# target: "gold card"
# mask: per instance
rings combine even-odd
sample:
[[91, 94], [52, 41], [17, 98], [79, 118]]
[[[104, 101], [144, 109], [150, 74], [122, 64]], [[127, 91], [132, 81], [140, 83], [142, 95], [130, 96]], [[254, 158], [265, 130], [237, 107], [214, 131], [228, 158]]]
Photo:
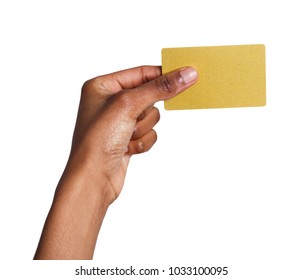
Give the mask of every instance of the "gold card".
[[194, 67], [199, 72], [199, 78], [195, 85], [191, 87], [172, 99], [165, 101], [165, 109], [170, 110], [217, 108], [264, 106], [266, 103], [266, 81], [265, 58], [265, 46], [260, 44], [255, 45], [219, 46], [209, 47], [162, 48], [162, 70], [163, 74], [167, 73], [176, 69], [188, 66]]

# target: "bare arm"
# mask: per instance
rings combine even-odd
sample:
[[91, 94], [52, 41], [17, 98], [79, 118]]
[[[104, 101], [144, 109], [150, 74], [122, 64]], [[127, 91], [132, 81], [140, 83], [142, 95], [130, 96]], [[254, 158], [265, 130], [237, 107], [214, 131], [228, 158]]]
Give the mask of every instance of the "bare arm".
[[34, 259], [92, 259], [98, 234], [104, 217], [109, 206], [119, 195], [122, 189], [129, 161], [132, 155], [148, 151], [156, 141], [157, 136], [153, 128], [160, 118], [158, 109], [153, 106], [155, 102], [171, 98], [195, 83], [198, 77], [196, 72], [191, 68], [180, 69], [162, 76], [160, 67], [148, 66], [142, 66], [98, 77], [88, 81], [83, 86], [70, 157], [57, 187], [52, 206], [48, 215]]

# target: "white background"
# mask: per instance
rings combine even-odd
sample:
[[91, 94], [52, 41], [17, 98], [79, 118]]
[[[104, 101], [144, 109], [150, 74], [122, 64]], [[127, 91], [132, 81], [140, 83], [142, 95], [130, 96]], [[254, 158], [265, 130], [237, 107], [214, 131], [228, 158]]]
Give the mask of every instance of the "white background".
[[[234, 0], [224, 1], [130, 1], [117, 0], [105, 1], [0, 1], [0, 7], [0, 144], [0, 208], [1, 233], [0, 246], [1, 262], [0, 279], [16, 279], [22, 275], [34, 279], [81, 279], [74, 276], [74, 269], [81, 265], [88, 267], [150, 267], [168, 270], [169, 266], [229, 266], [229, 276], [209, 279], [302, 279], [303, 251], [303, 205], [302, 201], [303, 173], [302, 99], [303, 91], [302, 74], [303, 54], [302, 26], [303, 22], [301, 1], [238, 1]], [[143, 64], [161, 65], [161, 48], [169, 47], [248, 44], [265, 43], [267, 55], [267, 106], [258, 108], [218, 109], [187, 111], [164, 111], [162, 103], [158, 104], [162, 118], [157, 127], [158, 141], [150, 152], [132, 159], [123, 191], [118, 200], [110, 207], [101, 230], [93, 262], [31, 262], [58, 180], [68, 156], [82, 83], [91, 77]], [[161, 279], [170, 278], [163, 273]], [[188, 276], [177, 279], [192, 279]]]

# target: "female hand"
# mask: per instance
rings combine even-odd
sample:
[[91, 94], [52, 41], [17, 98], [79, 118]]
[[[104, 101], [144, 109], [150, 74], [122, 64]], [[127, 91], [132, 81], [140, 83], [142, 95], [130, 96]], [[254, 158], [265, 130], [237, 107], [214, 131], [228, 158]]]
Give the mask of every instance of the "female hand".
[[77, 122], [74, 134], [71, 156], [67, 168], [85, 168], [87, 175], [96, 182], [100, 182], [100, 188], [105, 187], [104, 193], [109, 204], [115, 200], [121, 192], [127, 168], [131, 155], [148, 151], [156, 141], [157, 136], [153, 128], [160, 118], [158, 109], [153, 106], [156, 101], [168, 99], [176, 95], [194, 83], [198, 77], [195, 70], [191, 68], [183, 69], [161, 76], [161, 67], [143, 66], [95, 78], [86, 82], [83, 87]]
[[153, 128], [159, 119], [159, 111], [153, 106], [156, 101], [170, 99], [196, 82], [198, 73], [190, 67], [180, 69], [162, 76], [160, 67], [143, 66], [98, 77], [88, 81], [83, 85], [77, 120], [69, 159], [58, 185], [51, 209], [47, 218], [36, 253], [35, 259], [92, 259], [99, 230], [108, 207], [119, 195], [122, 189], [129, 161], [132, 155], [148, 151], [156, 141], [157, 136]]

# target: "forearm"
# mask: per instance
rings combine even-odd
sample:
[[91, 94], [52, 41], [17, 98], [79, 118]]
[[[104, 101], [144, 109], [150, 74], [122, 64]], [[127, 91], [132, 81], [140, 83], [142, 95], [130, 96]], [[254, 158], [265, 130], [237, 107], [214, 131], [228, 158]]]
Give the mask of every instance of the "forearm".
[[131, 156], [148, 151], [153, 146], [157, 139], [157, 135], [153, 128], [160, 119], [159, 111], [154, 107], [155, 102], [172, 98], [195, 83], [198, 78], [198, 74], [193, 68], [187, 67], [179, 69], [161, 76], [161, 67], [143, 66], [97, 77], [86, 82], [82, 89], [77, 120], [74, 133], [71, 155], [66, 169], [60, 181], [36, 252], [35, 259], [92, 259], [99, 230], [108, 207], [121, 193], [129, 161]]
[[104, 188], [99, 184], [95, 184], [89, 176], [88, 177], [84, 170], [75, 173], [67, 172], [63, 175], [58, 185], [52, 206], [46, 221], [34, 259], [92, 259], [98, 234], [105, 214], [109, 205], [105, 193], [103, 193]]

